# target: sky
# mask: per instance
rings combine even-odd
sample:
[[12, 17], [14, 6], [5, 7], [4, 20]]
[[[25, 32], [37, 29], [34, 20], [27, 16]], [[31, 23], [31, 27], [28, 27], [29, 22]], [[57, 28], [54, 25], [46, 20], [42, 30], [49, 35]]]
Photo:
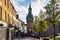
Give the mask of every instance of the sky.
[[19, 19], [25, 22], [26, 24], [26, 17], [28, 13], [29, 4], [31, 3], [32, 11], [33, 16], [38, 16], [38, 15], [41, 9], [44, 13], [46, 11], [43, 7], [47, 5], [47, 2], [48, 4], [50, 0], [10, 0], [14, 7], [17, 12], [18, 15], [19, 13]]

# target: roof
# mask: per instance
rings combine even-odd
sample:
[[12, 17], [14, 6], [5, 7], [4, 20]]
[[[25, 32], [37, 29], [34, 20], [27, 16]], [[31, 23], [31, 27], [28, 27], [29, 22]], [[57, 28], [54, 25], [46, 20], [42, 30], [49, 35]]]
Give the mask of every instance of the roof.
[[33, 20], [33, 16], [32, 13], [28, 13], [27, 18], [32, 18]]
[[29, 18], [33, 19], [32, 11], [31, 4], [29, 4], [28, 12], [29, 10], [29, 12], [27, 16], [27, 20]]
[[16, 13], [17, 13], [17, 12], [14, 7], [12, 3], [11, 2], [10, 0], [11, 6], [12, 4], [12, 7]]

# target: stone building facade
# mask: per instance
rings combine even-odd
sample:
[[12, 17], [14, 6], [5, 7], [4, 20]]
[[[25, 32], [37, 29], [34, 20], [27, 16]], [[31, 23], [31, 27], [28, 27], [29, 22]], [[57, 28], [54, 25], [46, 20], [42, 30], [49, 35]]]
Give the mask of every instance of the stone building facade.
[[13, 16], [16, 18], [16, 12], [11, 2], [9, 1], [11, 0], [0, 0], [0, 21], [3, 20], [1, 21], [5, 21], [5, 22], [10, 24], [13, 25], [14, 21], [12, 20], [16, 20], [12, 18], [14, 17]]
[[[14, 7], [10, 1], [10, 0], [0, 0], [0, 32], [2, 32], [2, 34], [0, 34], [0, 35], [4, 35], [4, 38], [1, 38], [2, 36], [0, 36], [0, 40], [3, 40], [4, 39], [4, 40], [8, 40], [8, 39], [11, 40], [11, 31], [14, 30], [13, 26], [16, 24], [14, 23], [16, 18], [16, 11], [15, 11]], [[4, 29], [2, 30], [2, 29]], [[3, 31], [3, 32], [2, 31]], [[3, 34], [4, 33], [4, 34]]]

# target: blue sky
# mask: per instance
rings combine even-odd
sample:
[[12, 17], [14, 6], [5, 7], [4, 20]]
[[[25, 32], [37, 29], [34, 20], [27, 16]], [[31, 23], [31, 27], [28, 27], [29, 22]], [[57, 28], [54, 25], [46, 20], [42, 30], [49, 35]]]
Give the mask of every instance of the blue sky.
[[38, 16], [38, 15], [40, 11], [40, 10], [45, 11], [45, 9], [43, 8], [48, 2], [49, 4], [49, 0], [10, 0], [14, 6], [14, 7], [17, 12], [18, 15], [19, 13], [19, 18], [26, 23], [26, 17], [28, 13], [28, 9], [30, 2], [32, 7], [32, 13], [34, 17], [35, 15]]

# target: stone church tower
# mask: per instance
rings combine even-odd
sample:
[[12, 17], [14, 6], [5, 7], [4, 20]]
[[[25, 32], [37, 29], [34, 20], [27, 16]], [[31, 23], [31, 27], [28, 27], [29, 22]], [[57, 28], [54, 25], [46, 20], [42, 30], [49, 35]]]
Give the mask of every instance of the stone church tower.
[[31, 5], [30, 3], [28, 10], [28, 14], [26, 18], [27, 26], [27, 33], [31, 32], [33, 30], [31, 30], [33, 23], [33, 19], [32, 10]]

